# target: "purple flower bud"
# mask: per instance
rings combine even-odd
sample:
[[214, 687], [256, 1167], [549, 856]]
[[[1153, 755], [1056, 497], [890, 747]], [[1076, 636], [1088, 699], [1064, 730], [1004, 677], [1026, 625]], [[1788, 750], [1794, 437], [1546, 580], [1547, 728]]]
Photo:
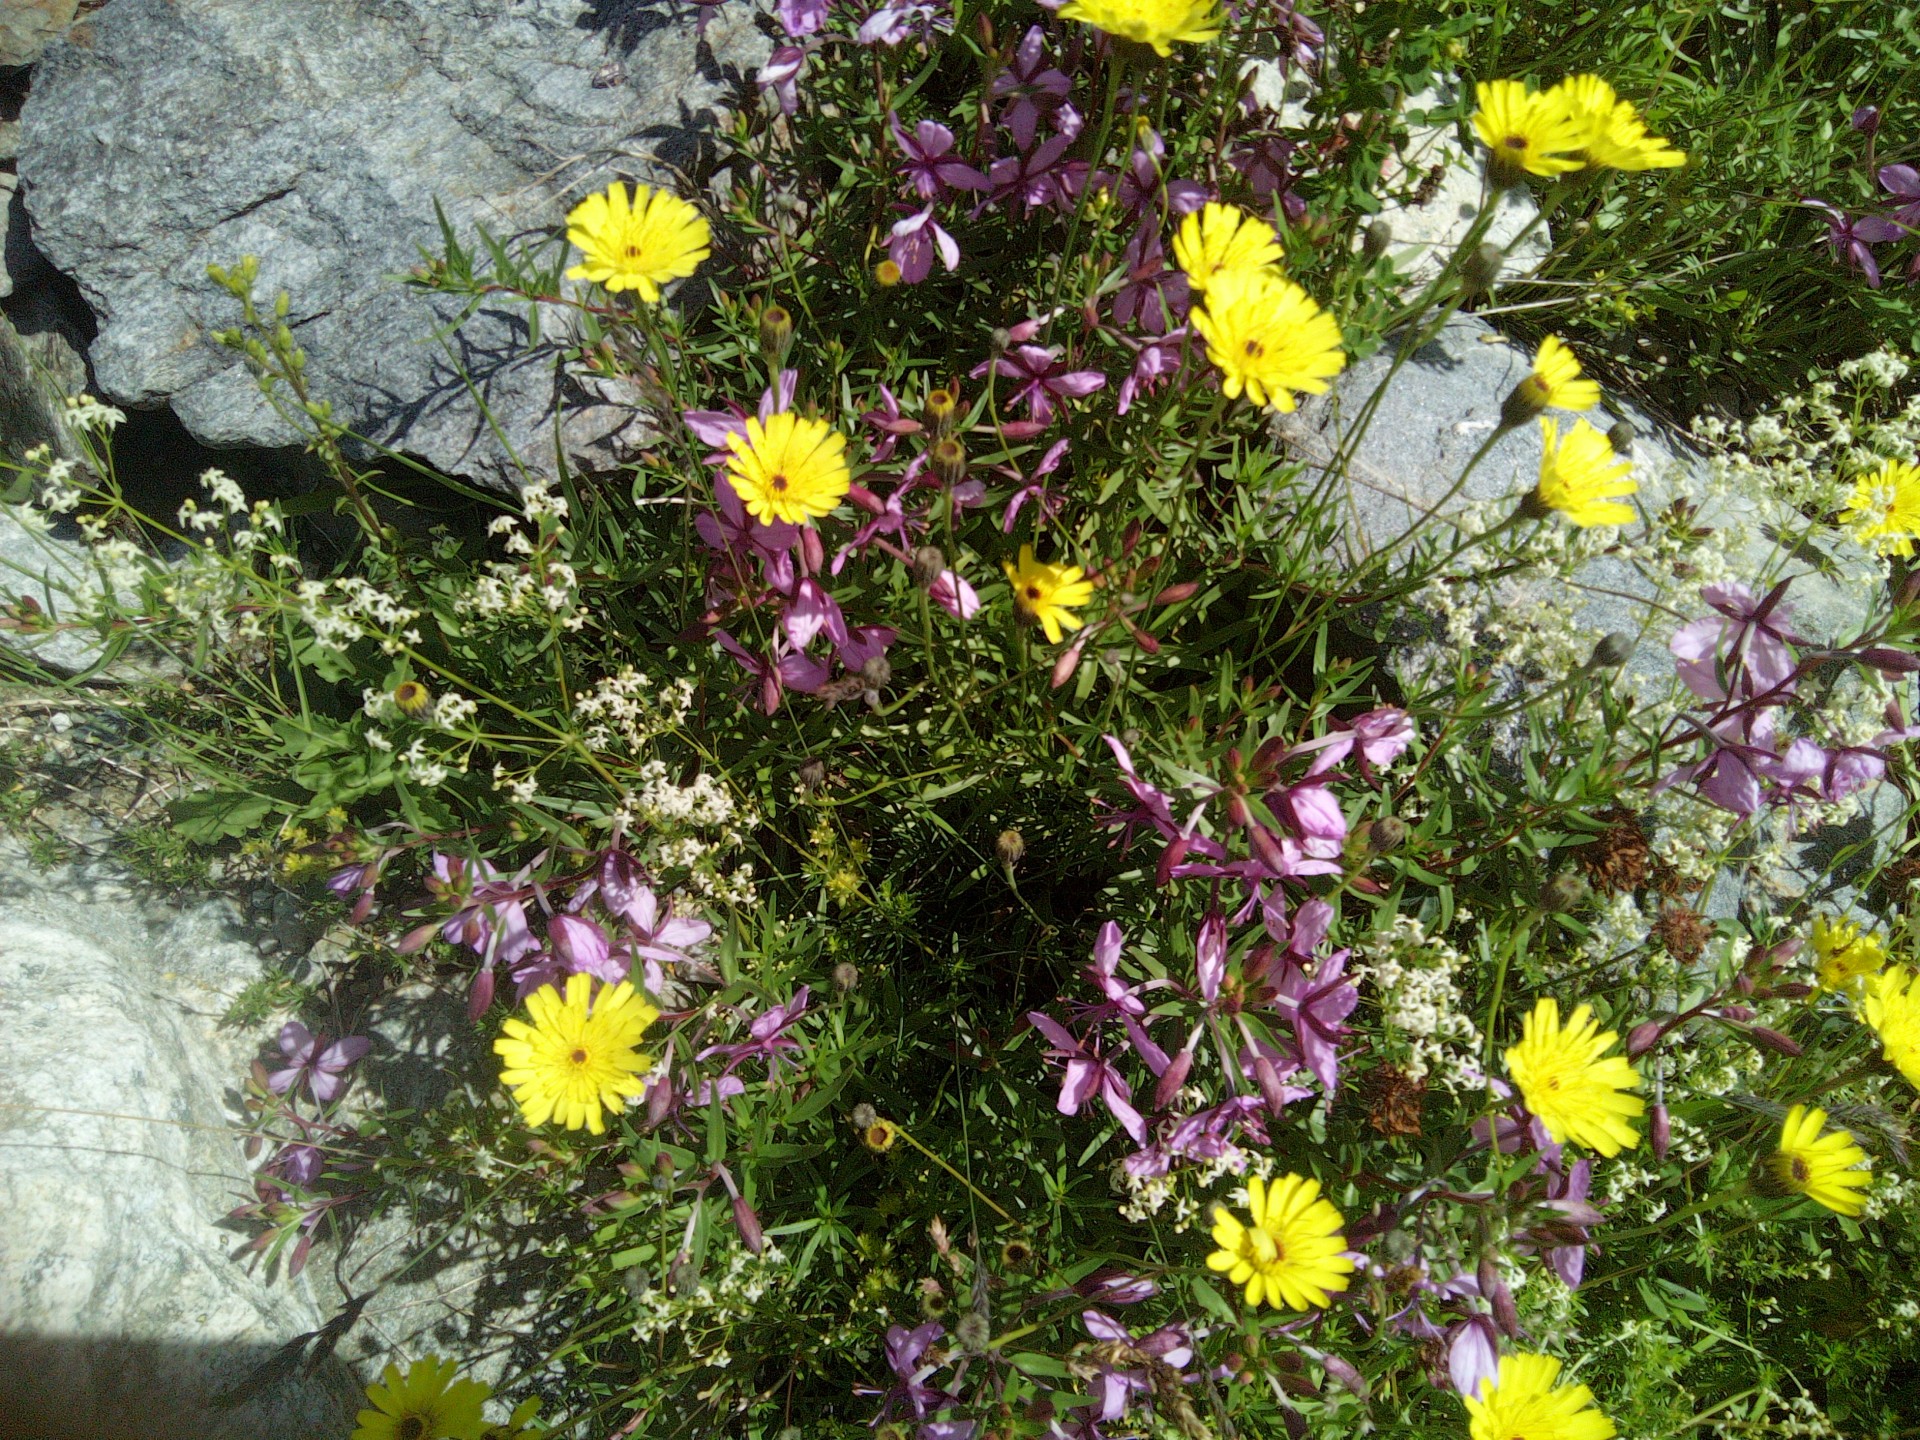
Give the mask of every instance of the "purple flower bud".
[[1662, 1029], [1661, 1023], [1656, 1021], [1646, 1021], [1636, 1026], [1630, 1031], [1626, 1046], [1626, 1056], [1630, 1059], [1639, 1058], [1653, 1049], [1661, 1037]]
[[1275, 1066], [1265, 1055], [1257, 1055], [1254, 1060], [1252, 1067], [1256, 1081], [1271, 1113], [1277, 1117], [1283, 1114], [1288, 1098]]
[[1737, 1004], [1730, 1004], [1723, 1007], [1720, 1012], [1723, 1019], [1736, 1022], [1744, 1022], [1753, 1018], [1754, 1012], [1750, 1007]]
[[751, 1254], [758, 1256], [763, 1252], [765, 1243], [761, 1224], [753, 1208], [742, 1196], [735, 1195], [731, 1201], [734, 1222], [744, 1245]]
[[1669, 1151], [1671, 1140], [1671, 1125], [1669, 1112], [1664, 1103], [1657, 1103], [1650, 1108], [1650, 1144], [1656, 1160], [1664, 1162]]
[[1175, 1055], [1159, 1079], [1154, 1092], [1153, 1102], [1156, 1110], [1164, 1110], [1168, 1108], [1191, 1072], [1193, 1061], [1193, 1051], [1184, 1049]]
[[1881, 122], [1881, 113], [1879, 107], [1867, 104], [1856, 109], [1852, 114], [1850, 123], [1856, 131], [1871, 138], [1876, 134]]
[[1779, 1032], [1764, 1026], [1751, 1026], [1747, 1031], [1748, 1037], [1761, 1047], [1791, 1058], [1796, 1058], [1804, 1054], [1804, 1049], [1799, 1043]]

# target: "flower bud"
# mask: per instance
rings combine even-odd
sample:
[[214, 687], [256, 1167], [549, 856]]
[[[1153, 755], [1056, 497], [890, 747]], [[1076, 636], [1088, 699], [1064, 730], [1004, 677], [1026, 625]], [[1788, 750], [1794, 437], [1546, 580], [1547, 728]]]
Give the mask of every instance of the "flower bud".
[[1286, 1102], [1286, 1095], [1276, 1068], [1268, 1058], [1263, 1055], [1255, 1058], [1253, 1065], [1254, 1076], [1271, 1114], [1277, 1118], [1283, 1113]]
[[1541, 891], [1540, 908], [1549, 913], [1565, 913], [1575, 910], [1589, 899], [1591, 891], [1587, 881], [1573, 870], [1562, 870], [1546, 882]]
[[851, 1122], [856, 1129], [864, 1130], [876, 1123], [878, 1117], [877, 1112], [871, 1104], [863, 1102], [854, 1106], [850, 1114]]
[[858, 988], [860, 981], [860, 974], [856, 966], [851, 962], [843, 961], [834, 966], [831, 973], [832, 982], [837, 992], [844, 994], [849, 993]]
[[1032, 1260], [1034, 1252], [1031, 1245], [1026, 1241], [1016, 1237], [1005, 1242], [1001, 1248], [1001, 1261], [1004, 1268], [1017, 1270], [1023, 1268]]
[[973, 1310], [959, 1320], [953, 1331], [955, 1341], [962, 1350], [971, 1354], [979, 1354], [985, 1352], [991, 1338], [991, 1327], [988, 1315], [983, 1310]]
[[1653, 1154], [1658, 1161], [1664, 1162], [1667, 1157], [1671, 1142], [1671, 1124], [1669, 1111], [1663, 1103], [1656, 1103], [1650, 1109], [1650, 1141]]
[[861, 1130], [861, 1141], [868, 1148], [876, 1153], [884, 1154], [891, 1150], [896, 1142], [899, 1134], [898, 1127], [888, 1120], [878, 1118]]
[[803, 572], [807, 574], [818, 574], [825, 566], [824, 543], [821, 539], [818, 531], [813, 525], [807, 525], [801, 529], [800, 544]]
[[996, 853], [1001, 863], [1010, 869], [1018, 863], [1024, 855], [1026, 850], [1024, 838], [1018, 829], [1010, 827], [1001, 831], [996, 839], [995, 846]]
[[1650, 1052], [1660, 1040], [1662, 1033], [1662, 1024], [1656, 1021], [1646, 1021], [1634, 1027], [1629, 1033], [1626, 1044], [1625, 1053], [1628, 1059], [1636, 1059]]
[[676, 1173], [675, 1164], [670, 1154], [663, 1150], [657, 1153], [654, 1164], [655, 1176], [652, 1184], [656, 1190], [669, 1190]]
[[1174, 1056], [1156, 1084], [1153, 1097], [1153, 1105], [1156, 1110], [1166, 1110], [1185, 1083], [1194, 1063], [1194, 1056], [1191, 1050], [1183, 1049]]
[[634, 1265], [623, 1271], [621, 1277], [623, 1286], [630, 1297], [637, 1301], [643, 1299], [652, 1288], [653, 1278], [650, 1270], [644, 1265]]
[[1614, 422], [1607, 431], [1607, 438], [1612, 449], [1616, 455], [1624, 457], [1631, 454], [1636, 435], [1635, 427], [1629, 422], [1623, 419]]
[[1461, 267], [1461, 293], [1468, 298], [1491, 292], [1504, 264], [1505, 254], [1499, 246], [1491, 242], [1483, 242], [1467, 258]]
[[1797, 1042], [1782, 1033], [1763, 1026], [1751, 1026], [1746, 1032], [1749, 1038], [1761, 1047], [1791, 1058], [1796, 1058], [1804, 1054], [1804, 1048]]
[[1499, 425], [1502, 430], [1509, 430], [1525, 426], [1547, 408], [1547, 387], [1537, 374], [1530, 373], [1511, 389], [1504, 401], [1500, 414]]
[[796, 776], [798, 783], [803, 790], [809, 792], [816, 790], [825, 783], [827, 776], [826, 762], [819, 757], [808, 757], [797, 769]]
[[696, 1277], [696, 1271], [689, 1251], [681, 1250], [675, 1256], [668, 1269], [667, 1276], [667, 1285], [669, 1292], [678, 1295], [690, 1290]]
[[884, 288], [890, 288], [900, 284], [902, 276], [900, 266], [890, 258], [879, 262], [873, 269], [873, 278], [878, 285]]
[[947, 569], [946, 558], [938, 546], [924, 545], [914, 550], [910, 566], [910, 574], [915, 584], [927, 589], [937, 582]]
[[752, 1206], [741, 1196], [735, 1195], [731, 1201], [733, 1219], [743, 1245], [749, 1253], [757, 1256], [763, 1253], [765, 1247], [764, 1236], [761, 1224]]
[[1596, 644], [1587, 663], [1590, 669], [1613, 669], [1624, 665], [1631, 656], [1635, 647], [1635, 638], [1625, 631], [1613, 631], [1604, 636]]
[[1881, 112], [1878, 106], [1867, 105], [1856, 108], [1852, 113], [1850, 122], [1853, 129], [1870, 138], [1876, 134], [1881, 122]]
[[1729, 1004], [1722, 1007], [1720, 1013], [1721, 1018], [1736, 1022], [1744, 1022], [1752, 1019], [1755, 1013], [1751, 1007], [1738, 1004]]
[[432, 697], [426, 686], [415, 680], [404, 680], [393, 688], [390, 697], [397, 708], [410, 719], [419, 719], [431, 709]]
[[781, 305], [769, 305], [760, 312], [759, 333], [762, 351], [769, 364], [777, 369], [783, 364], [792, 343], [794, 328], [791, 314]]
[[1366, 849], [1373, 854], [1384, 854], [1396, 849], [1404, 843], [1409, 832], [1405, 822], [1396, 817], [1386, 816], [1371, 821], [1364, 829]]
[[1363, 239], [1362, 250], [1363, 257], [1370, 262], [1376, 261], [1386, 253], [1392, 242], [1393, 232], [1390, 223], [1384, 219], [1376, 219], [1365, 230]]
[[[652, 1082], [646, 1090], [645, 1128], [649, 1130], [656, 1129], [665, 1122], [671, 1112], [674, 1096], [674, 1088], [671, 1081], [663, 1077]], [[669, 1170], [668, 1179], [672, 1176]]]
[[943, 438], [952, 432], [957, 420], [958, 397], [953, 389], [941, 387], [930, 391], [927, 395], [923, 411], [923, 421], [931, 433], [937, 438]]
[[938, 478], [948, 486], [956, 485], [966, 477], [968, 457], [965, 448], [957, 438], [948, 436], [936, 442], [928, 453], [930, 467]]

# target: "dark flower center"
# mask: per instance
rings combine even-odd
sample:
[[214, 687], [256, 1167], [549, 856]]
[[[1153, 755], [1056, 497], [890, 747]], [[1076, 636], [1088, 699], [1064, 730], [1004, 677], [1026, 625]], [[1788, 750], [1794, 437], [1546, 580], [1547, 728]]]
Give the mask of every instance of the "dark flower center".
[[588, 1052], [583, 1048], [577, 1048], [570, 1054], [570, 1060], [577, 1065], [584, 1065], [588, 1060]]
[[774, 491], [784, 493], [788, 488], [789, 483], [785, 474], [777, 473], [769, 479], [769, 485]]
[[1561, 1079], [1557, 1076], [1549, 1076], [1545, 1082], [1546, 1088], [1557, 1091], [1561, 1088]]
[[1793, 1156], [1790, 1162], [1790, 1169], [1794, 1181], [1801, 1184], [1806, 1184], [1810, 1177], [1810, 1168], [1806, 1160], [1799, 1156]]
[[1029, 600], [1038, 601], [1042, 595], [1041, 587], [1035, 584], [1029, 584], [1025, 589], [1025, 595]]
[[[1502, 142], [1505, 147], [1518, 151], [1522, 151], [1528, 148], [1528, 139], [1521, 135], [1508, 135]], [[1523, 1437], [1515, 1437], [1515, 1440], [1523, 1440]]]
[[630, 260], [638, 259], [642, 255], [642, 250], [639, 245], [630, 243], [625, 247], [624, 254]]
[[1265, 354], [1265, 346], [1258, 339], [1248, 339], [1244, 345], [1244, 354], [1253, 357], [1259, 357]]
[[417, 1415], [409, 1415], [402, 1418], [396, 1428], [396, 1434], [400, 1440], [423, 1440], [428, 1431], [428, 1424], [424, 1417]]

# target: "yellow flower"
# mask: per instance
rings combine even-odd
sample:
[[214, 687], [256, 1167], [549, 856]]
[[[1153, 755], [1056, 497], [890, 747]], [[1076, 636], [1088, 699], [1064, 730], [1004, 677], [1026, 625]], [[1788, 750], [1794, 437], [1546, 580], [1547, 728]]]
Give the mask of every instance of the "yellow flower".
[[1471, 119], [1476, 132], [1489, 149], [1489, 175], [1495, 185], [1508, 186], [1518, 183], [1525, 174], [1551, 176], [1582, 168], [1583, 160], [1575, 153], [1581, 149], [1582, 134], [1563, 104], [1549, 101], [1546, 95], [1528, 91], [1522, 82], [1507, 79], [1479, 83], [1476, 88], [1478, 108]]
[[1862, 1015], [1881, 1041], [1885, 1059], [1896, 1067], [1916, 1088], [1920, 1088], [1920, 975], [1904, 966], [1895, 965], [1866, 981]]
[[1871, 1171], [1855, 1168], [1868, 1158], [1845, 1129], [1821, 1134], [1829, 1118], [1823, 1109], [1794, 1105], [1785, 1117], [1777, 1151], [1767, 1159], [1767, 1173], [1785, 1191], [1802, 1195], [1843, 1216], [1859, 1216], [1866, 1206], [1863, 1192], [1871, 1181]]
[[610, 292], [636, 290], [645, 302], [658, 303], [661, 283], [691, 275], [709, 253], [709, 224], [691, 204], [663, 190], [637, 185], [630, 202], [625, 184], [615, 180], [606, 192], [587, 195], [568, 215], [568, 239], [583, 252], [583, 263], [567, 270], [567, 276], [597, 282]]
[[407, 717], [417, 719], [425, 715], [432, 706], [432, 697], [426, 686], [416, 680], [403, 680], [392, 689], [390, 697], [397, 708]]
[[1853, 923], [1842, 919], [1829, 922], [1824, 918], [1816, 918], [1812, 925], [1811, 941], [1817, 960], [1817, 978], [1821, 987], [1830, 990], [1858, 989], [1860, 981], [1878, 972], [1887, 958], [1885, 947], [1880, 938], [1872, 932], [1863, 932]]
[[1084, 624], [1071, 610], [1086, 604], [1092, 598], [1092, 587], [1080, 567], [1052, 565], [1036, 560], [1030, 545], [1022, 545], [1018, 565], [1003, 561], [1003, 568], [1012, 589], [1016, 610], [1022, 618], [1040, 624], [1049, 642], [1058, 643], [1062, 638], [1063, 630], [1080, 630]]
[[1557, 1358], [1533, 1354], [1514, 1354], [1500, 1357], [1497, 1379], [1482, 1380], [1479, 1395], [1463, 1397], [1470, 1417], [1469, 1440], [1609, 1440], [1618, 1433], [1612, 1421], [1594, 1406], [1594, 1396], [1585, 1384], [1556, 1385], [1563, 1363]]
[[1501, 422], [1505, 428], [1515, 428], [1550, 407], [1571, 410], [1587, 410], [1599, 402], [1600, 394], [1597, 383], [1583, 377], [1578, 360], [1569, 347], [1552, 334], [1541, 341], [1531, 371], [1512, 389], [1503, 407]]
[[1269, 1185], [1257, 1176], [1248, 1179], [1251, 1224], [1243, 1224], [1223, 1206], [1214, 1207], [1212, 1238], [1220, 1248], [1207, 1257], [1208, 1268], [1245, 1287], [1247, 1305], [1257, 1307], [1263, 1303], [1302, 1310], [1326, 1307], [1332, 1294], [1346, 1290], [1355, 1263], [1343, 1253], [1347, 1248], [1341, 1215], [1321, 1194], [1317, 1180], [1289, 1174]]
[[1222, 388], [1229, 398], [1246, 393], [1254, 402], [1285, 413], [1295, 408], [1294, 392], [1324, 393], [1327, 381], [1345, 366], [1339, 324], [1294, 283], [1267, 270], [1215, 272], [1208, 281], [1204, 307], [1196, 305], [1189, 316], [1194, 329], [1206, 340], [1209, 359], [1220, 369]]
[[1645, 125], [1629, 102], [1619, 99], [1609, 82], [1595, 75], [1578, 75], [1569, 77], [1545, 93], [1547, 102], [1558, 107], [1576, 126], [1580, 139], [1579, 148], [1588, 163], [1597, 167], [1630, 170], [1677, 167], [1685, 163], [1685, 153], [1672, 148], [1666, 139], [1647, 135]]
[[592, 977], [575, 973], [567, 978], [564, 995], [550, 984], [534, 992], [526, 1001], [532, 1023], [509, 1017], [493, 1048], [505, 1061], [501, 1079], [512, 1089], [527, 1125], [536, 1127], [554, 1119], [570, 1130], [585, 1127], [593, 1134], [605, 1133], [604, 1112], [621, 1110], [627, 1098], [644, 1092], [643, 1074], [653, 1062], [635, 1049], [644, 1031], [660, 1014], [626, 981], [603, 987], [591, 1005]]
[[1920, 537], [1920, 465], [1888, 460], [1876, 472], [1857, 481], [1839, 519], [1857, 542], [1875, 549], [1880, 555], [1912, 557], [1915, 537]]
[[366, 1395], [374, 1408], [360, 1411], [350, 1440], [479, 1440], [484, 1424], [482, 1407], [491, 1392], [489, 1386], [473, 1380], [455, 1380], [456, 1363], [430, 1355], [413, 1363], [403, 1375], [396, 1364], [388, 1364], [380, 1381], [366, 1387]]
[[1151, 46], [1162, 57], [1170, 56], [1172, 42], [1199, 43], [1215, 40], [1221, 31], [1222, 15], [1217, 0], [1070, 0], [1057, 11], [1060, 16], [1081, 21], [1107, 33]]
[[1234, 206], [1209, 201], [1201, 210], [1187, 215], [1175, 236], [1173, 248], [1176, 263], [1186, 275], [1193, 295], [1204, 295], [1211, 276], [1230, 270], [1275, 270], [1283, 256], [1271, 224]]
[[481, 1431], [479, 1440], [547, 1440], [549, 1431], [533, 1422], [542, 1402], [539, 1398], [528, 1398], [518, 1404], [507, 1421], [488, 1426]]
[[1622, 1056], [1604, 1056], [1618, 1038], [1614, 1031], [1601, 1032], [1588, 1004], [1577, 1005], [1563, 1028], [1556, 1000], [1542, 997], [1524, 1021], [1521, 1043], [1505, 1051], [1505, 1063], [1528, 1108], [1542, 1122], [1551, 1138], [1557, 1143], [1575, 1142], [1609, 1157], [1638, 1144], [1639, 1134], [1628, 1121], [1644, 1113], [1644, 1100], [1629, 1092], [1642, 1086], [1642, 1078]]
[[804, 524], [831, 513], [850, 488], [850, 470], [844, 455], [846, 440], [823, 421], [783, 411], [770, 416], [764, 424], [756, 417], [747, 418], [744, 434], [730, 434], [727, 441], [731, 454], [726, 472], [732, 487], [754, 519], [765, 525], [777, 521]]
[[1529, 499], [1530, 511], [1541, 516], [1556, 511], [1578, 527], [1624, 524], [1634, 518], [1633, 508], [1618, 501], [1618, 497], [1637, 493], [1638, 485], [1630, 476], [1632, 462], [1617, 456], [1606, 436], [1584, 420], [1577, 420], [1563, 441], [1553, 419], [1541, 418], [1543, 450], [1537, 487]]

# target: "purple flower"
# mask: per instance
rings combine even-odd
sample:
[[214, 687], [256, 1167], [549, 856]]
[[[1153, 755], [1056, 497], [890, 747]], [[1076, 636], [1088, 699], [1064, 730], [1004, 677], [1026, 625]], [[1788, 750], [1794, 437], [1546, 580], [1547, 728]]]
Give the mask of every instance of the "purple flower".
[[930, 203], [925, 209], [893, 224], [887, 248], [889, 257], [899, 267], [902, 283], [918, 284], [928, 278], [936, 252], [948, 272], [953, 271], [959, 263], [960, 251], [956, 241], [933, 217], [933, 207]]
[[1889, 218], [1896, 224], [1907, 227], [1920, 227], [1920, 171], [1910, 164], [1893, 164], [1882, 167], [1878, 172], [1879, 184], [1894, 197], [1900, 207]]
[[1075, 1116], [1088, 1101], [1097, 1096], [1137, 1143], [1144, 1143], [1147, 1134], [1144, 1120], [1131, 1103], [1131, 1091], [1109, 1060], [1088, 1048], [1060, 1024], [1038, 1011], [1028, 1013], [1028, 1019], [1053, 1046], [1048, 1056], [1067, 1062], [1057, 1106], [1059, 1113]]
[[951, 1404], [955, 1398], [946, 1391], [925, 1384], [944, 1362], [922, 1364], [922, 1359], [935, 1340], [945, 1335], [945, 1329], [939, 1323], [930, 1321], [910, 1330], [898, 1325], [889, 1327], [885, 1339], [887, 1362], [895, 1377], [895, 1384], [883, 1393], [863, 1386], [856, 1393], [882, 1395], [881, 1419], [887, 1419], [901, 1403], [907, 1404], [916, 1419], [924, 1420], [929, 1414]]
[[899, 6], [887, 6], [876, 10], [862, 23], [856, 35], [857, 44], [866, 45], [879, 44], [894, 48], [904, 42], [914, 33], [916, 22], [923, 37], [930, 35], [934, 28], [950, 28], [950, 21], [944, 21], [932, 4], [913, 3]]
[[1336, 1092], [1338, 1077], [1337, 1040], [1347, 1032], [1344, 1022], [1358, 1004], [1358, 989], [1343, 976], [1348, 951], [1339, 950], [1322, 959], [1310, 979], [1303, 967], [1291, 968], [1274, 995], [1272, 1005], [1290, 1016], [1296, 1044], [1305, 1063], [1330, 1097]]
[[1009, 403], [1024, 402], [1034, 422], [1044, 425], [1052, 420], [1054, 398], [1082, 397], [1105, 387], [1106, 375], [1094, 370], [1069, 371], [1062, 365], [1058, 346], [1050, 349], [1021, 343], [976, 367], [970, 374], [977, 379], [991, 373], [1017, 382]]
[[1069, 197], [1067, 182], [1068, 172], [1062, 166], [1072, 142], [1066, 135], [1057, 135], [1014, 156], [997, 159], [989, 166], [988, 176], [992, 189], [990, 197], [976, 211], [987, 203], [1020, 200], [1027, 209], [1066, 203]]
[[1012, 133], [1018, 150], [1025, 152], [1032, 148], [1040, 119], [1052, 119], [1065, 105], [1071, 86], [1066, 74], [1048, 65], [1042, 28], [1035, 24], [1024, 36], [1007, 67], [995, 75], [990, 90], [991, 98], [1009, 100], [1001, 119]]
[[1045, 478], [1055, 471], [1071, 446], [1071, 439], [1064, 438], [1051, 445], [1031, 474], [1024, 477], [1008, 467], [996, 467], [1000, 471], [1024, 482], [1009, 500], [1002, 517], [1002, 533], [1011, 533], [1019, 512], [1030, 499], [1034, 502], [1044, 518], [1051, 519], [1065, 505], [1065, 497], [1053, 491], [1045, 482]]
[[712, 924], [696, 917], [674, 915], [671, 898], [663, 905], [650, 887], [641, 884], [627, 900], [614, 907], [627, 926], [622, 945], [635, 959], [644, 961], [646, 988], [659, 995], [665, 981], [663, 966], [699, 967], [695, 953], [712, 936]]
[[262, 1169], [267, 1172], [278, 1175], [290, 1183], [303, 1189], [311, 1189], [321, 1176], [324, 1169], [324, 1154], [317, 1146], [303, 1142], [284, 1145]]
[[1296, 148], [1295, 142], [1276, 135], [1259, 135], [1244, 140], [1229, 153], [1229, 161], [1246, 179], [1256, 199], [1264, 206], [1269, 206], [1277, 194], [1287, 221], [1297, 223], [1306, 215], [1307, 205], [1292, 189], [1298, 175], [1291, 165], [1291, 158]]
[[1117, 393], [1116, 414], [1124, 415], [1138, 396], [1154, 392], [1160, 380], [1180, 369], [1186, 358], [1190, 331], [1183, 326], [1161, 337], [1137, 346], [1134, 366], [1120, 385]]
[[912, 133], [905, 131], [896, 113], [889, 112], [889, 127], [905, 159], [901, 174], [910, 180], [916, 193], [923, 199], [932, 200], [950, 190], [982, 191], [989, 188], [989, 181], [980, 171], [951, 153], [955, 140], [950, 128], [931, 120], [920, 120]]
[[1096, 1372], [1088, 1388], [1100, 1421], [1113, 1421], [1123, 1418], [1136, 1399], [1152, 1401], [1162, 1380], [1191, 1384], [1198, 1378], [1182, 1373], [1193, 1358], [1193, 1343], [1184, 1325], [1169, 1325], [1137, 1338], [1123, 1324], [1099, 1311], [1090, 1309], [1082, 1313], [1082, 1322], [1094, 1340], [1121, 1347], [1134, 1354], [1152, 1358], [1175, 1373], [1170, 1377], [1152, 1375], [1142, 1366], [1096, 1361]]
[[729, 1045], [710, 1046], [695, 1057], [699, 1061], [712, 1057], [726, 1058], [726, 1072], [731, 1072], [737, 1065], [750, 1058], [765, 1058], [770, 1078], [778, 1074], [788, 1055], [801, 1049], [799, 1043], [784, 1032], [803, 1018], [810, 1000], [810, 987], [803, 985], [789, 1001], [771, 1007], [749, 1022], [749, 1040]]
[[1838, 260], [1862, 271], [1871, 287], [1879, 289], [1882, 279], [1880, 269], [1870, 247], [1875, 244], [1900, 238], [1905, 232], [1901, 226], [1883, 217], [1869, 215], [1854, 217], [1819, 199], [1806, 199], [1800, 204], [1826, 212], [1828, 230], [1827, 241]]
[[625, 956], [616, 955], [605, 930], [594, 922], [569, 913], [553, 916], [548, 925], [548, 942], [564, 974], [587, 973], [609, 984], [627, 980], [630, 976], [630, 962]]
[[1775, 704], [1790, 693], [1797, 666], [1788, 646], [1808, 643], [1788, 623], [1791, 608], [1782, 601], [1788, 582], [1783, 582], [1758, 601], [1746, 584], [1735, 582], [1706, 586], [1701, 596], [1723, 619], [1709, 617], [1683, 625], [1670, 642], [1678, 676], [1695, 694], [1712, 701], [1726, 701], [1731, 694]]
[[790, 37], [800, 38], [818, 31], [828, 19], [829, 0], [776, 0], [775, 15]]
[[790, 116], [798, 112], [797, 82], [806, 65], [806, 51], [800, 47], [788, 45], [775, 48], [756, 76], [756, 86], [762, 94], [770, 92], [774, 94], [782, 113]]
[[1463, 1396], [1478, 1397], [1482, 1383], [1497, 1381], [1499, 1356], [1497, 1332], [1490, 1318], [1476, 1313], [1450, 1327], [1447, 1351], [1448, 1377], [1453, 1388]]
[[1562, 1170], [1554, 1170], [1549, 1174], [1548, 1204], [1568, 1216], [1569, 1226], [1582, 1237], [1577, 1243], [1552, 1247], [1548, 1252], [1549, 1263], [1569, 1289], [1577, 1288], [1583, 1276], [1587, 1245], [1585, 1235], [1586, 1227], [1598, 1221], [1598, 1213], [1590, 1203], [1592, 1160], [1583, 1158]]
[[1110, 304], [1116, 325], [1131, 325], [1137, 317], [1142, 327], [1153, 335], [1165, 334], [1171, 321], [1183, 321], [1190, 307], [1191, 295], [1186, 275], [1167, 266], [1157, 223], [1150, 219], [1130, 239], [1122, 257], [1128, 277]]
[[332, 1101], [345, 1086], [345, 1071], [370, 1051], [370, 1041], [364, 1037], [346, 1037], [328, 1046], [297, 1021], [290, 1021], [279, 1031], [278, 1044], [288, 1062], [288, 1067], [270, 1074], [268, 1082], [270, 1089], [278, 1095], [296, 1091], [304, 1080], [315, 1100], [324, 1103]]
[[940, 573], [929, 587], [929, 594], [932, 599], [956, 618], [965, 621], [977, 614], [981, 606], [980, 598], [972, 586], [950, 568]]
[[1850, 118], [1851, 127], [1871, 139], [1877, 132], [1882, 118], [1879, 106], [1867, 105], [1855, 108]]

